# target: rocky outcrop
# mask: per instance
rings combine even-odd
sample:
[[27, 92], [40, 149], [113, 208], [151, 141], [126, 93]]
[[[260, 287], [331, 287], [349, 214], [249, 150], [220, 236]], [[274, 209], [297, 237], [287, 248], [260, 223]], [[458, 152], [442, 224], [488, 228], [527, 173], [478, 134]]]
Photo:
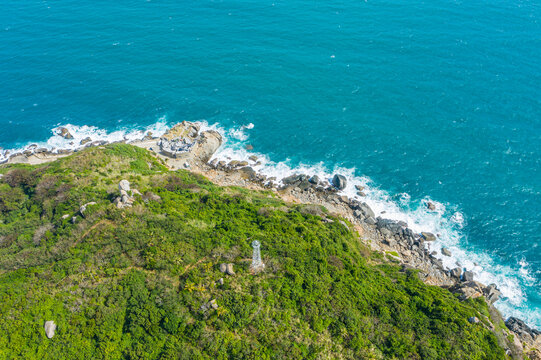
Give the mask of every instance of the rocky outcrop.
[[218, 132], [211, 130], [201, 132], [199, 124], [184, 121], [174, 126], [161, 137], [158, 143], [161, 153], [166, 156], [177, 159], [183, 159], [187, 161], [194, 161], [204, 163], [208, 162], [212, 156], [222, 144], [222, 137]]
[[50, 339], [55, 335], [56, 325], [54, 322], [55, 321], [46, 321], [44, 325], [44, 329], [47, 337]]
[[459, 295], [462, 300], [466, 300], [471, 298], [475, 298], [483, 296], [486, 300], [489, 305], [491, 305], [500, 298], [501, 292], [497, 288], [495, 284], [493, 284], [486, 286], [478, 282], [469, 280], [471, 281], [465, 281], [457, 284], [451, 288], [451, 291]]
[[115, 198], [114, 202], [117, 208], [121, 209], [127, 207], [131, 207], [135, 200], [134, 195], [142, 195], [139, 191], [135, 189], [131, 189], [129, 181], [124, 179], [119, 182], [118, 187], [121, 196]]
[[332, 178], [332, 185], [339, 190], [341, 190], [345, 189], [347, 185], [347, 181], [345, 177], [343, 175], [337, 174]]
[[72, 134], [71, 134], [67, 128], [63, 127], [58, 127], [56, 131], [56, 134], [66, 139], [70, 140], [74, 138]]
[[509, 317], [505, 322], [506, 327], [516, 334], [523, 343], [526, 344], [526, 348], [541, 347], [541, 332], [535, 329], [530, 328], [525, 322], [519, 319], [514, 317]]

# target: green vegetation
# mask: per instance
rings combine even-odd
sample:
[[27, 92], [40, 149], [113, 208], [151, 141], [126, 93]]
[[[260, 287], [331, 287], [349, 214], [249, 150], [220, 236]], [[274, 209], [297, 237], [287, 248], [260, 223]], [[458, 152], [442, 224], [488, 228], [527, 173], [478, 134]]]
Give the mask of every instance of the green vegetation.
[[[4, 175], [0, 182], [0, 359], [240, 359], [499, 359], [505, 357], [493, 334], [481, 324], [469, 324], [467, 318], [488, 312], [483, 299], [461, 303], [447, 290], [422, 284], [414, 271], [401, 271], [400, 267], [364, 247], [356, 235], [339, 221], [327, 222], [298, 206], [289, 206], [270, 193], [215, 186], [204, 178], [184, 171], [170, 172], [146, 151], [127, 145], [114, 145], [88, 150], [40, 167], [14, 166], [0, 169]], [[142, 193], [131, 208], [117, 209], [113, 203], [120, 179], [126, 179]], [[265, 272], [256, 275], [250, 274], [251, 240], [261, 240]], [[54, 320], [58, 327], [52, 340], [46, 337], [43, 327], [46, 320]], [[219, 263], [233, 263], [236, 274], [231, 277], [219, 271]], [[200, 307], [215, 298], [219, 308], [205, 311]], [[92, 201], [98, 203], [88, 207], [83, 216], [78, 213], [80, 206]]]

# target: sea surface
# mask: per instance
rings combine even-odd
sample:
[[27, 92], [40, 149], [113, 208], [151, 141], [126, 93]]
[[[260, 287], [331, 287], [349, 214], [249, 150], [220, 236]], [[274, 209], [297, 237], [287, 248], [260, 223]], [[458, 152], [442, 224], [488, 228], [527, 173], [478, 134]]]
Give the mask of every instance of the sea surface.
[[[249, 143], [263, 160], [260, 171], [281, 176], [303, 171], [328, 177], [337, 171], [348, 175], [347, 195], [355, 196], [354, 183], [367, 185], [365, 200], [382, 216], [406, 220], [413, 229], [433, 231], [441, 236], [432, 249], [449, 248], [454, 257], [443, 257], [447, 267], [459, 266], [475, 271], [475, 280], [499, 285], [504, 298], [496, 303], [506, 316], [516, 316], [541, 329], [541, 0], [443, 1], [355, 0], [334, 1], [270, 0], [218, 1], [147, 0], [96, 1], [6, 0], [0, 2], [0, 137], [0, 160], [7, 158], [7, 149], [21, 149], [33, 143], [52, 148], [74, 147], [86, 136], [111, 140], [135, 139], [149, 129], [158, 134], [181, 120], [200, 121], [223, 132], [227, 140], [217, 157], [243, 158], [250, 154], [243, 148]], [[74, 144], [54, 135], [53, 128], [66, 125], [76, 137]], [[426, 201], [435, 202], [437, 211], [428, 211]]]

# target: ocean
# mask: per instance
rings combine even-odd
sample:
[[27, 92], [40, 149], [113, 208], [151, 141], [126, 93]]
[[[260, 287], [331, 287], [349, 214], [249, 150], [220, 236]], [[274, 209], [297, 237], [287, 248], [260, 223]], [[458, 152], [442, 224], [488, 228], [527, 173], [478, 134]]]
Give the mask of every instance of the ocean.
[[[497, 284], [504, 296], [495, 305], [507, 316], [518, 316], [534, 327], [541, 328], [541, 7], [540, 1], [378, 1], [224, 0], [208, 1], [138, 0], [78, 2], [72, 0], [52, 1], [6, 0], [0, 3], [0, 159], [33, 143], [52, 148], [74, 148], [82, 138], [117, 140], [134, 139], [151, 129], [155, 135], [181, 120], [200, 121], [222, 132], [227, 141], [216, 157], [243, 158], [254, 152], [264, 160], [257, 170], [282, 177], [299, 171], [328, 177], [339, 171], [348, 177], [347, 195], [355, 196], [354, 183], [367, 186], [365, 199], [380, 216], [406, 220], [413, 229], [430, 231], [441, 235], [434, 248], [448, 247], [454, 256], [442, 257], [446, 266], [473, 269], [477, 281]], [[57, 126], [67, 126], [76, 138], [72, 144], [52, 132]], [[436, 204], [436, 211], [427, 210], [427, 200]]]

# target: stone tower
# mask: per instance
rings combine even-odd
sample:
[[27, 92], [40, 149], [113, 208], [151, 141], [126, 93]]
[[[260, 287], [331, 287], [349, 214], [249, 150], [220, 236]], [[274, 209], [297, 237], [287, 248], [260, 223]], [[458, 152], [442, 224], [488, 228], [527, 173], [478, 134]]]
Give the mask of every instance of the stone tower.
[[259, 241], [258, 240], [254, 240], [251, 245], [252, 245], [253, 249], [253, 255], [251, 267], [252, 271], [256, 272], [262, 270], [265, 266], [262, 261], [261, 259], [260, 246], [261, 245]]

